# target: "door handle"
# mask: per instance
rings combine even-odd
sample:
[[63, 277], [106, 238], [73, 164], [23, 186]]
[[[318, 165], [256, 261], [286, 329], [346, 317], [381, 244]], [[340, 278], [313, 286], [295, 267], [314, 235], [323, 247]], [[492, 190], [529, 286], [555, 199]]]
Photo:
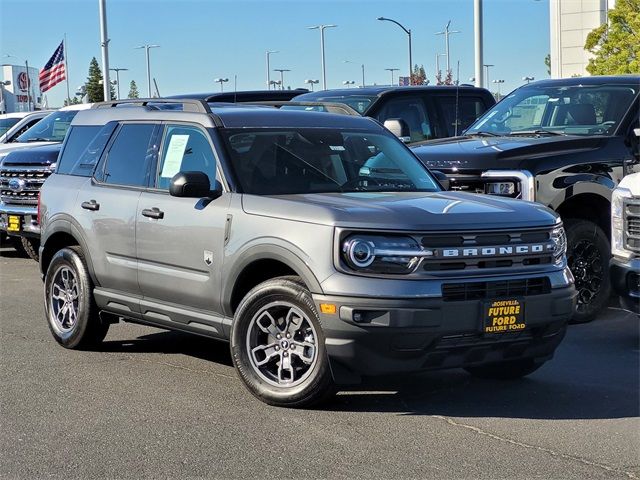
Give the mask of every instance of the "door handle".
[[156, 207], [154, 207], [150, 209], [143, 209], [142, 211], [142, 215], [149, 218], [156, 219], [163, 219], [164, 217], [164, 212], [160, 210]]
[[89, 201], [85, 201], [81, 203], [81, 207], [86, 210], [95, 211], [99, 210], [100, 206], [100, 204], [95, 201], [93, 199]]

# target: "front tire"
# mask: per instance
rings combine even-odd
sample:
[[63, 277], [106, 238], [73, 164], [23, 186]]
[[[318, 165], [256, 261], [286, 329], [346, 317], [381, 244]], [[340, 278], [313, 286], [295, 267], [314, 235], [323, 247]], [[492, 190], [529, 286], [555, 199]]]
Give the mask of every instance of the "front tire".
[[105, 337], [109, 327], [109, 323], [103, 322], [98, 315], [98, 309], [93, 296], [93, 285], [86, 264], [82, 250], [77, 246], [60, 249], [53, 257], [46, 272], [44, 281], [45, 299], [45, 312], [50, 330], [55, 340], [67, 349], [87, 349], [97, 346]]
[[476, 377], [486, 379], [509, 380], [517, 379], [528, 375], [539, 369], [545, 362], [538, 362], [533, 359], [524, 359], [507, 362], [503, 362], [477, 366], [469, 367], [464, 368], [467, 372]]
[[570, 219], [564, 222], [567, 236], [567, 261], [575, 279], [575, 285], [578, 292], [577, 305], [571, 323], [585, 323], [594, 320], [599, 312], [607, 306], [611, 292], [611, 288], [609, 276], [609, 264], [611, 256], [610, 242], [601, 228], [592, 221]]
[[335, 392], [324, 342], [324, 334], [310, 292], [298, 277], [280, 277], [263, 282], [250, 291], [241, 302], [235, 314], [230, 343], [232, 359], [241, 379], [252, 394], [267, 404], [284, 407], [307, 407], [323, 401]]

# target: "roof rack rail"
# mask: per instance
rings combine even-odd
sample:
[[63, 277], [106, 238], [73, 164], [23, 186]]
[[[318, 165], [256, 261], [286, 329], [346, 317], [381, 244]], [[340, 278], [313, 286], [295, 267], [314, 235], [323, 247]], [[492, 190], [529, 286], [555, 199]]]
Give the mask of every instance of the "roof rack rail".
[[206, 101], [198, 99], [177, 99], [155, 98], [143, 98], [139, 99], [131, 99], [117, 100], [95, 103], [91, 108], [107, 108], [116, 107], [119, 105], [136, 105], [144, 107], [149, 107], [155, 104], [182, 105], [185, 112], [190, 112], [210, 114], [212, 113], [211, 109]]
[[278, 108], [285, 106], [312, 107], [324, 107], [328, 113], [333, 113], [354, 116], [363, 116], [352, 107], [345, 103], [335, 102], [311, 101], [297, 101], [293, 100], [289, 101], [279, 101], [265, 101], [245, 102], [245, 104], [251, 105], [251, 104], [255, 105], [270, 106]]

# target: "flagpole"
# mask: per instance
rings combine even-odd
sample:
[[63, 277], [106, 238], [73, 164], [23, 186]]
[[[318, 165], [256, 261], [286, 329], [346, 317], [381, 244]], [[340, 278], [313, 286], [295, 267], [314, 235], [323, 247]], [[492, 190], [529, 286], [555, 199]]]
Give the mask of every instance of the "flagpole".
[[69, 77], [68, 60], [67, 62], [68, 54], [66, 38], [66, 32], [64, 35], [63, 42], [65, 66], [65, 75], [67, 91], [67, 104], [70, 105], [71, 103], [70, 94], [69, 81]]

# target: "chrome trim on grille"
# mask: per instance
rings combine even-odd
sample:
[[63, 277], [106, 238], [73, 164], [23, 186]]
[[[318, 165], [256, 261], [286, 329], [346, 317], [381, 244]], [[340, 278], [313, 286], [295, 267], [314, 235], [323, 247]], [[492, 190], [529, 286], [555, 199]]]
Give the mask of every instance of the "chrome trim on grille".
[[623, 208], [623, 220], [624, 244], [626, 249], [635, 253], [640, 253], [640, 197], [629, 198], [624, 199]]

